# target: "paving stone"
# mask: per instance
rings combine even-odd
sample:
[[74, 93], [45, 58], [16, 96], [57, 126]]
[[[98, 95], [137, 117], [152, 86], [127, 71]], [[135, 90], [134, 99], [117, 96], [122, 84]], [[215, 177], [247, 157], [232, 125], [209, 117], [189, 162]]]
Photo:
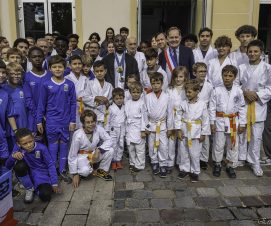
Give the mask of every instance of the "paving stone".
[[257, 189], [260, 191], [261, 195], [271, 195], [271, 186], [257, 186]]
[[209, 222], [203, 225], [206, 226], [219, 226], [217, 225], [222, 226], [230, 226], [230, 223], [228, 222], [218, 221], [214, 221], [216, 222]]
[[257, 211], [258, 213], [262, 218], [271, 219], [271, 208], [259, 208]]
[[[169, 183], [165, 183], [166, 188], [165, 189], [173, 190], [177, 191], [175, 190], [185, 190], [187, 187], [187, 183], [185, 181], [179, 180], [177, 181], [173, 181]], [[159, 189], [158, 187], [157, 189]]]
[[212, 222], [213, 221], [217, 221], [224, 220], [224, 221], [236, 219], [234, 217], [228, 209], [209, 209], [208, 211], [211, 217]]
[[132, 197], [136, 199], [149, 199], [153, 197], [153, 192], [149, 190], [134, 190], [133, 193]]
[[115, 210], [124, 209], [125, 207], [125, 200], [114, 200], [114, 208]]
[[159, 189], [166, 189], [166, 186], [164, 181], [153, 181], [151, 182], [146, 182], [146, 186], [147, 188], [152, 190]]
[[243, 187], [238, 187], [238, 189], [242, 194], [244, 196], [256, 196], [261, 194], [261, 193], [256, 187], [252, 186], [247, 186]]
[[58, 201], [70, 201], [73, 195], [74, 191], [73, 186], [72, 188], [71, 184], [67, 184], [63, 182], [60, 183], [61, 193], [59, 194], [54, 194], [53, 197], [53, 201], [57, 202]]
[[250, 179], [254, 179], [255, 177], [255, 175], [250, 171], [237, 171], [237, 177], [240, 179], [247, 179], [245, 180]]
[[40, 225], [43, 226], [48, 226], [48, 225], [52, 226], [56, 226], [61, 225], [61, 223], [65, 215], [65, 213], [68, 207], [69, 202], [50, 202], [44, 213], [43, 217], [41, 220]]
[[172, 201], [169, 199], [151, 199], [151, 205], [153, 208], [164, 209], [172, 208], [173, 204], [172, 206]]
[[144, 183], [142, 182], [127, 182], [126, 184], [126, 188], [127, 190], [131, 190], [144, 189]]
[[201, 172], [199, 176], [199, 180], [202, 181], [207, 180], [211, 180], [212, 179], [207, 173], [203, 172]]
[[133, 182], [133, 176], [131, 175], [118, 175], [115, 180], [117, 182]]
[[195, 198], [194, 199], [194, 200], [198, 206], [205, 208], [219, 208], [224, 207], [226, 206], [225, 202], [221, 199], [216, 197], [197, 197]]
[[90, 201], [74, 201], [70, 202], [66, 215], [67, 214], [82, 214], [80, 215], [88, 214], [90, 206]]
[[267, 195], [269, 196], [260, 196], [261, 200], [266, 204], [264, 205], [270, 205], [271, 207], [271, 195]]
[[240, 199], [239, 197], [229, 197], [225, 198], [224, 196], [223, 200], [226, 206], [229, 207], [242, 207], [243, 205], [243, 204]]
[[145, 209], [143, 210], [139, 210], [137, 214], [138, 214], [138, 222], [145, 222], [143, 223], [150, 222], [158, 222], [160, 221], [160, 217], [159, 212], [157, 209]]
[[108, 200], [112, 199], [113, 195], [113, 181], [106, 181], [99, 179], [101, 180], [97, 180], [94, 191], [93, 196], [93, 200], [101, 199], [104, 200]]
[[127, 199], [125, 203], [125, 205], [126, 207], [131, 209], [140, 208], [149, 208], [149, 201], [146, 199]]
[[218, 180], [207, 180], [203, 182], [205, 183], [204, 184], [208, 187], [212, 188], [216, 188], [220, 186], [221, 187], [225, 185], [220, 181]]
[[177, 191], [175, 193], [177, 198], [186, 196], [197, 197], [197, 195], [196, 188], [193, 188], [189, 187], [187, 188], [175, 190]]
[[259, 179], [246, 179], [248, 180], [244, 180], [244, 184], [246, 185], [253, 186], [257, 185], [261, 185], [261, 184]]
[[153, 180], [152, 175], [141, 174], [137, 174], [136, 177], [136, 181], [141, 182], [145, 182], [152, 181]]
[[133, 193], [133, 191], [131, 190], [124, 190], [122, 191], [116, 191], [114, 194], [114, 199], [122, 199], [131, 198]]
[[246, 186], [246, 183], [245, 185], [244, 180], [239, 180], [237, 179], [233, 180], [227, 179], [225, 181], [225, 179], [220, 181], [226, 186], [236, 186], [234, 187], [242, 186]]
[[76, 202], [91, 201], [93, 197], [93, 193], [89, 191], [81, 191], [77, 190], [79, 191], [76, 190], [73, 194], [71, 201], [73, 202], [78, 201]]
[[28, 218], [30, 214], [30, 212], [14, 212], [14, 219], [18, 220], [20, 222], [25, 223]]
[[218, 187], [217, 189], [223, 196], [228, 197], [233, 197], [237, 196], [235, 197], [241, 196], [241, 194], [237, 188], [232, 186], [226, 186], [222, 187]]
[[230, 225], [233, 226], [253, 226], [260, 225], [255, 222], [247, 220], [241, 221], [233, 220], [235, 221], [230, 221]]
[[193, 197], [186, 196], [186, 197], [175, 199], [174, 200], [175, 206], [178, 208], [194, 208], [196, 205], [193, 199], [191, 198]]
[[155, 175], [154, 177], [153, 175], [154, 181], [162, 181], [167, 182], [168, 181], [172, 181], [172, 176], [171, 175], [167, 175], [167, 177], [166, 178], [162, 178], [158, 176], [160, 175]]
[[43, 213], [31, 213], [26, 222], [27, 224], [34, 225], [38, 225], [40, 222], [43, 216]]
[[29, 204], [25, 204], [23, 199], [13, 199], [13, 207], [14, 211], [19, 212], [24, 211], [22, 212], [26, 212], [39, 213], [44, 212], [44, 211], [48, 205], [48, 202], [42, 202], [39, 198], [35, 197], [35, 201]]
[[87, 218], [87, 216], [85, 215], [66, 215], [63, 222], [61, 226], [80, 226], [85, 225]]
[[200, 197], [218, 197], [219, 195], [219, 194], [215, 188], [196, 188], [197, 192], [198, 193]]
[[247, 208], [230, 208], [231, 211], [235, 217], [239, 220], [250, 220], [257, 219], [258, 217], [256, 213], [251, 209]]
[[126, 188], [126, 183], [122, 182], [115, 182], [114, 190], [117, 191], [121, 190], [125, 190]]
[[171, 190], [154, 190], [153, 193], [155, 198], [174, 198], [176, 197], [173, 191]]
[[250, 207], [255, 206], [255, 207], [259, 206], [263, 206], [264, 205], [263, 203], [258, 197], [254, 196], [243, 196], [245, 197], [240, 197], [241, 201], [243, 202], [244, 206]]
[[176, 223], [180, 222], [184, 220], [184, 213], [182, 209], [162, 209], [164, 210], [160, 210], [160, 216], [162, 221], [166, 223]]
[[203, 181], [199, 181], [196, 183], [194, 183], [189, 180], [186, 181], [186, 182], [188, 186], [188, 187], [199, 188], [203, 188], [207, 187], [205, 183]]
[[[96, 199], [98, 200], [93, 200], [92, 204], [91, 204], [89, 213], [87, 221], [86, 226], [108, 225], [109, 225], [111, 221], [111, 216], [112, 200], [108, 200]], [[105, 183], [106, 185], [106, 182]]]
[[191, 221], [193, 222], [185, 222], [180, 224], [180, 226], [205, 226], [205, 224], [200, 222], [195, 222]]
[[[82, 190], [89, 191], [93, 193], [95, 186], [98, 180], [99, 181], [100, 179], [96, 177], [92, 177], [86, 180], [81, 180], [80, 185], [79, 187], [74, 190]], [[68, 185], [71, 187], [73, 186]]]
[[184, 209], [184, 214], [185, 220], [189, 221], [194, 220], [192, 221], [209, 222], [210, 220], [210, 216], [207, 210], [205, 209]]
[[112, 222], [115, 223], [115, 222], [120, 223], [136, 223], [137, 221], [136, 215], [135, 211], [130, 211], [124, 210], [126, 211], [115, 211], [113, 217]]

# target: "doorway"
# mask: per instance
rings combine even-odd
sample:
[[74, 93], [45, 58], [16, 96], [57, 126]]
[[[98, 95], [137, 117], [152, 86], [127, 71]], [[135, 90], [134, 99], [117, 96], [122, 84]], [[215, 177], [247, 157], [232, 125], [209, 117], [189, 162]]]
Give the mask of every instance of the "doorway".
[[258, 31], [258, 38], [264, 42], [265, 46], [265, 50], [270, 53], [271, 51], [271, 1], [269, 1], [269, 4], [260, 4], [259, 16]]
[[141, 40], [148, 40], [150, 41], [153, 35], [159, 32], [165, 32], [168, 28], [172, 26], [176, 26], [180, 28], [182, 32], [182, 36], [183, 35], [194, 31], [195, 27], [195, 20], [196, 0], [181, 0], [183, 1], [177, 0], [140, 0], [139, 7], [140, 7], [139, 24], [138, 23], [139, 28], [139, 32], [141, 35]]
[[74, 0], [18, 0], [19, 20], [19, 27], [20, 37], [26, 37], [30, 36], [36, 39], [43, 37], [45, 33], [52, 33], [56, 31], [65, 36], [72, 33], [76, 33], [75, 12], [75, 5]]

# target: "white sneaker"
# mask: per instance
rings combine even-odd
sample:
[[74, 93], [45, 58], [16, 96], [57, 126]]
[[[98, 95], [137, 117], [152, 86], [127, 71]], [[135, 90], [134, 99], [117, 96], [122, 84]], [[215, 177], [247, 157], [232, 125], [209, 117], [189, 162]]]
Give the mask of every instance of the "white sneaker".
[[25, 193], [25, 195], [24, 202], [27, 203], [32, 203], [34, 199], [34, 188], [29, 188], [31, 189], [27, 189]]
[[260, 164], [266, 166], [271, 165], [271, 159], [270, 158], [266, 158], [264, 161], [260, 161]]
[[260, 166], [254, 166], [256, 165], [252, 166], [253, 173], [256, 175], [254, 176], [261, 177], [263, 176], [263, 171]]
[[243, 167], [245, 165], [245, 161], [241, 160], [237, 161], [239, 162], [234, 162], [232, 167], [235, 168], [239, 167]]

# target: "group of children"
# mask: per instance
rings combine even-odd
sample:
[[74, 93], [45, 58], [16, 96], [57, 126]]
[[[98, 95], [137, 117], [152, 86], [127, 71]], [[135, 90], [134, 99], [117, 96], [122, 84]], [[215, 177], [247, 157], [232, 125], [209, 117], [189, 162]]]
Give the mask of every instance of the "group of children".
[[59, 55], [52, 56], [47, 60], [49, 71], [44, 68], [45, 57], [43, 49], [34, 46], [28, 52], [28, 59], [33, 68], [25, 74], [20, 63], [12, 62], [7, 65], [0, 60], [0, 128], [1, 150], [0, 154], [1, 164], [14, 169], [16, 176], [26, 189], [25, 202], [33, 202], [34, 190], [43, 201], [50, 200], [52, 192], [59, 192], [58, 175], [66, 182], [78, 187], [81, 179], [93, 174], [105, 180], [112, 180], [109, 170], [118, 170], [124, 167], [122, 161], [123, 153], [126, 148], [129, 154], [129, 169], [134, 173], [144, 170], [146, 163], [146, 149], [149, 156], [153, 174], [164, 178], [171, 173], [176, 164], [179, 169], [178, 179], [182, 179], [189, 175], [192, 182], [198, 182], [201, 169], [207, 169], [210, 149], [212, 154], [213, 168], [213, 175], [219, 178], [222, 168], [222, 162], [225, 155], [226, 174], [231, 178], [236, 178], [235, 167], [250, 163], [255, 176], [262, 176], [263, 172], [260, 166], [260, 154], [261, 138], [267, 111], [267, 103], [271, 98], [271, 66], [261, 60], [263, 45], [260, 40], [252, 40], [247, 46], [248, 62], [240, 65], [232, 63], [235, 59], [229, 57], [230, 41], [227, 37], [223, 36], [216, 40], [215, 45], [218, 50], [218, 56], [206, 62], [196, 62], [193, 66], [193, 75], [196, 79], [191, 79], [187, 67], [177, 65], [170, 76], [158, 65], [158, 52], [152, 48], [145, 50], [146, 66], [139, 76], [135, 74], [127, 74], [125, 79], [128, 89], [115, 88], [106, 81], [107, 65], [101, 60], [95, 61], [92, 68], [93, 77], [84, 75], [82, 58], [76, 54], [69, 58], [69, 74], [65, 75], [67, 63], [65, 59]]

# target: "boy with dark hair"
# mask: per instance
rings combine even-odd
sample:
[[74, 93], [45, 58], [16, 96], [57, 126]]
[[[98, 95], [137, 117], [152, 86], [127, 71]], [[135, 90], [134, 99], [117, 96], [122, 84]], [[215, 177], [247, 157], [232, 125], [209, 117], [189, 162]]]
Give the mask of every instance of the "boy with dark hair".
[[5, 65], [4, 61], [0, 60], [0, 87], [2, 87], [2, 86], [7, 84], [7, 80], [6, 67], [6, 63]]
[[239, 143], [239, 166], [243, 166], [245, 161], [250, 163], [253, 171], [256, 176], [262, 176], [263, 172], [260, 166], [260, 151], [263, 129], [264, 131], [264, 121], [266, 120], [267, 112], [267, 103], [271, 98], [271, 79], [270, 75], [271, 71], [271, 66], [260, 59], [264, 48], [262, 41], [258, 40], [253, 40], [248, 44], [247, 49], [247, 53], [249, 60], [249, 62], [239, 66], [240, 78], [241, 87], [243, 91], [246, 103], [247, 111], [247, 124], [246, 133], [243, 133]]
[[48, 202], [51, 198], [52, 192], [59, 193], [58, 179], [54, 162], [51, 157], [46, 146], [40, 143], [36, 143], [33, 136], [31, 131], [25, 128], [20, 128], [16, 133], [16, 137], [17, 145], [14, 149], [11, 155], [6, 162], [6, 166], [9, 170], [13, 168], [17, 177], [22, 184], [26, 190], [25, 197], [24, 199], [25, 203], [29, 203], [33, 202], [34, 198], [34, 190], [43, 202]]
[[127, 38], [129, 35], [129, 29], [126, 27], [121, 27], [120, 30], [120, 35], [126, 39], [127, 39]]
[[69, 80], [64, 78], [64, 74], [66, 63], [62, 57], [57, 55], [50, 58], [49, 65], [50, 70], [52, 73], [52, 77], [43, 83], [41, 87], [38, 107], [37, 112], [37, 127], [40, 134], [44, 133], [43, 123], [44, 116], [46, 119], [46, 134], [48, 142], [48, 148], [54, 162], [57, 163], [57, 155], [59, 155], [59, 171], [60, 175], [65, 182], [71, 183], [71, 178], [67, 176], [66, 168], [68, 152], [68, 147], [70, 136], [70, 132], [74, 131], [76, 127], [76, 96], [74, 84]]
[[71, 34], [69, 35], [68, 36], [69, 44], [70, 44], [72, 49], [71, 54], [71, 56], [76, 55], [77, 55], [81, 56], [83, 53], [83, 51], [78, 47], [79, 37], [77, 34]]
[[86, 177], [93, 172], [92, 164], [100, 161], [99, 168], [95, 174], [95, 175], [107, 181], [111, 181], [112, 179], [111, 175], [108, 173], [113, 155], [113, 150], [112, 145], [111, 138], [102, 126], [96, 125], [97, 121], [97, 116], [93, 111], [89, 110], [85, 110], [80, 118], [83, 128], [78, 129], [73, 135], [70, 148], [68, 160], [70, 173], [73, 175], [73, 184], [74, 188], [78, 187], [80, 182], [80, 177]]
[[212, 154], [212, 158], [214, 162], [213, 171], [213, 176], [219, 177], [221, 172], [222, 165], [221, 164], [223, 157], [225, 149], [226, 151], [226, 160], [227, 158], [226, 172], [230, 178], [237, 178], [233, 168], [233, 163], [236, 163], [238, 160], [238, 134], [244, 133], [247, 121], [246, 116], [246, 112], [247, 114], [243, 92], [239, 86], [234, 85], [234, 81], [237, 75], [238, 71], [236, 67], [232, 65], [226, 65], [222, 70], [223, 85], [215, 87], [212, 93], [209, 109], [211, 129], [211, 131], [214, 136]]
[[151, 77], [150, 82], [151, 82], [152, 92], [146, 95], [145, 100], [147, 111], [147, 118], [146, 133], [149, 134], [148, 139], [149, 155], [151, 159], [152, 169], [154, 175], [159, 174], [163, 178], [167, 176], [168, 152], [168, 137], [170, 137], [172, 133], [173, 127], [173, 120], [172, 118], [173, 114], [173, 110], [170, 103], [170, 98], [168, 94], [162, 90], [164, 76], [158, 72], [154, 72]]
[[188, 34], [184, 36], [181, 41], [181, 44], [189, 48], [194, 49], [196, 48], [198, 41], [198, 39], [196, 35], [194, 34]]
[[28, 67], [27, 56], [29, 47], [29, 43], [26, 39], [22, 38], [19, 38], [14, 41], [13, 48], [16, 48], [21, 51], [22, 55], [22, 61], [21, 63], [24, 70], [24, 71], [28, 71]]
[[57, 37], [56, 37], [54, 41], [55, 47], [55, 49], [58, 55], [65, 59], [67, 62], [68, 60], [67, 52], [69, 44], [69, 40], [64, 36], [59, 36]]
[[248, 25], [243, 25], [236, 30], [235, 35], [239, 42], [240, 42], [240, 46], [237, 50], [233, 51], [230, 55], [230, 58], [234, 59], [237, 63], [237, 65], [239, 65], [250, 62], [249, 61], [249, 59], [247, 55], [247, 47], [250, 41], [254, 40], [256, 38], [257, 34], [257, 30], [254, 26]]

